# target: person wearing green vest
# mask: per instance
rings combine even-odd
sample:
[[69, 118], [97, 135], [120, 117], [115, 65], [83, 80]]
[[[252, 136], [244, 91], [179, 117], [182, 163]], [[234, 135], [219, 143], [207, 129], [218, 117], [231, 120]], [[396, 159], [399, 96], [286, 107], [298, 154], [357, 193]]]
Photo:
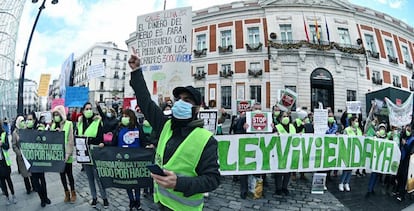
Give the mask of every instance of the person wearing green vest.
[[[0, 122], [0, 185], [3, 193], [6, 197], [7, 199], [7, 205], [9, 205], [13, 203], [16, 204], [17, 202], [15, 195], [13, 181], [12, 183], [11, 176], [11, 161], [8, 150], [10, 148], [8, 139], [6, 131], [3, 128], [2, 124]], [[9, 192], [7, 188], [8, 185], [11, 194], [10, 198]]]
[[[279, 121], [280, 123], [275, 126], [276, 128], [277, 135], [296, 134], [296, 130], [294, 125], [289, 122], [291, 122], [289, 113], [285, 110], [279, 117]], [[282, 193], [286, 195], [287, 196], [289, 195], [288, 186], [291, 174], [290, 172], [286, 173], [276, 173], [274, 174], [275, 180], [275, 187], [276, 185], [275, 194], [278, 195], [282, 195]]]
[[[361, 136], [363, 135], [359, 125], [359, 120], [357, 116], [352, 116], [349, 120], [349, 126], [344, 129], [344, 135], [353, 136]], [[340, 179], [339, 190], [339, 191], [343, 192], [345, 190], [344, 189], [348, 192], [350, 191], [350, 187], [349, 185], [351, 178], [352, 174], [352, 170], [343, 170], [343, 172]]]
[[196, 118], [202, 103], [201, 93], [192, 86], [180, 87], [174, 88], [173, 95], [176, 100], [172, 108], [172, 119], [165, 117], [160, 107], [152, 101], [150, 92], [148, 90], [142, 71], [139, 58], [132, 54], [128, 62], [132, 70], [130, 84], [136, 95], [137, 103], [140, 107], [145, 117], [159, 136], [156, 152], [155, 161], [163, 170], [166, 176], [162, 176], [151, 174], [154, 180], [154, 202], [159, 204], [160, 210], [202, 210], [204, 203], [204, 197], [203, 193], [212, 191], [216, 189], [220, 182], [220, 176], [218, 160], [218, 145], [217, 141], [209, 131], [203, 128], [204, 121]]
[[[88, 145], [95, 145], [100, 147], [104, 147], [103, 138], [103, 127], [101, 119], [99, 115], [95, 115], [92, 109], [92, 105], [89, 101], [83, 105], [81, 110], [82, 114], [78, 120], [76, 134], [78, 136], [88, 137]], [[87, 176], [90, 190], [91, 191], [92, 199], [90, 202], [90, 205], [95, 208], [97, 204], [97, 193], [96, 191], [95, 180], [98, 185], [102, 199], [104, 204], [104, 208], [108, 208], [109, 204], [106, 191], [103, 187], [101, 182], [99, 179], [97, 171], [95, 167], [91, 164], [84, 164], [82, 165]]]
[[32, 174], [28, 171], [25, 165], [22, 154], [20, 148], [20, 140], [19, 133], [21, 129], [25, 129], [26, 125], [26, 123], [23, 116], [18, 116], [15, 121], [15, 125], [14, 129], [12, 133], [12, 141], [11, 139], [12, 144], [12, 148], [16, 156], [16, 161], [18, 169], [19, 174], [23, 177], [24, 185], [25, 183], [26, 193], [29, 194], [34, 190], [34, 186], [32, 183], [32, 177], [31, 179]]
[[[73, 176], [72, 164], [73, 160], [74, 142], [73, 123], [66, 119], [66, 114], [64, 106], [60, 105], [54, 108], [52, 112], [52, 123], [50, 129], [52, 131], [63, 131], [65, 139], [65, 167], [64, 171], [60, 173], [61, 180], [65, 193], [64, 202], [69, 202], [73, 203], [76, 201], [76, 197], [75, 184]], [[70, 186], [70, 192], [69, 192], [67, 178]]]

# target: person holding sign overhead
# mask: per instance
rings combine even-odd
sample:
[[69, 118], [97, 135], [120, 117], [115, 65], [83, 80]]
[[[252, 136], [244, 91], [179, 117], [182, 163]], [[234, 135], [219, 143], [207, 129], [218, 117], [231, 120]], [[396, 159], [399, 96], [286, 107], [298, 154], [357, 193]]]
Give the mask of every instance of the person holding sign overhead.
[[[102, 147], [104, 146], [103, 139], [103, 128], [102, 124], [101, 119], [99, 115], [95, 115], [92, 110], [92, 105], [89, 101], [83, 105], [82, 110], [82, 116], [79, 117], [77, 127], [77, 136], [87, 137], [88, 143], [86, 144]], [[86, 172], [91, 193], [92, 197], [92, 201], [90, 203], [92, 207], [96, 207], [97, 203], [97, 196], [95, 183], [95, 179], [100, 190], [101, 197], [102, 197], [105, 208], [108, 208], [109, 204], [106, 191], [103, 187], [99, 179], [98, 174], [92, 163], [88, 164], [83, 164], [84, 171]]]
[[212, 191], [216, 189], [220, 182], [220, 175], [218, 161], [218, 145], [217, 141], [209, 131], [203, 128], [203, 120], [197, 119], [197, 115], [199, 111], [202, 101], [200, 92], [191, 86], [181, 87], [176, 87], [173, 91], [173, 95], [177, 99], [172, 108], [172, 118], [168, 119], [157, 105], [152, 100], [145, 81], [140, 65], [140, 59], [136, 56], [132, 54], [129, 60], [129, 65], [132, 70], [130, 84], [134, 91], [137, 99], [137, 103], [154, 130], [160, 134], [156, 152], [155, 161], [163, 170], [163, 173], [167, 176], [162, 176], [150, 173], [154, 180], [154, 201], [159, 204], [160, 210], [202, 210], [204, 205], [203, 201], [203, 193]]
[[[54, 108], [52, 112], [53, 117], [52, 124], [50, 128], [51, 131], [64, 131], [65, 143], [65, 167], [64, 171], [60, 173], [61, 180], [65, 193], [64, 202], [69, 202], [74, 203], [76, 200], [75, 184], [74, 182], [72, 166], [73, 158], [74, 145], [73, 124], [72, 122], [66, 119], [65, 110], [64, 106], [60, 105]], [[69, 193], [66, 177], [68, 179], [71, 191]]]

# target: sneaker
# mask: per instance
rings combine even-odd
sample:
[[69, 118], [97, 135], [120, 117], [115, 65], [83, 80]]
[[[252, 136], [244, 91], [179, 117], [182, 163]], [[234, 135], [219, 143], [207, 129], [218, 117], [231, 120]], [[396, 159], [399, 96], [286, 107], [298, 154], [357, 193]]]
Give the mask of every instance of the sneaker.
[[136, 210], [142, 210], [142, 208], [139, 202], [137, 202], [135, 206]]
[[348, 183], [344, 185], [345, 190], [348, 192], [350, 191], [350, 187]]
[[339, 191], [342, 192], [344, 191], [344, 186], [341, 182], [341, 184], [339, 184]]
[[11, 199], [8, 197], [6, 197], [6, 205], [11, 205], [12, 203]]
[[328, 190], [328, 189], [326, 185], [324, 187], [325, 192], [326, 191]]
[[51, 202], [49, 198], [46, 198], [45, 201], [46, 204], [51, 204]]
[[204, 192], [204, 197], [209, 197], [209, 193], [207, 191], [205, 194]]
[[97, 202], [97, 198], [93, 198], [90, 203], [90, 205], [94, 208], [96, 208]]
[[109, 205], [108, 199], [103, 199], [104, 208], [106, 209], [110, 206]]
[[15, 195], [12, 195], [12, 201], [15, 205], [17, 202], [17, 200]]

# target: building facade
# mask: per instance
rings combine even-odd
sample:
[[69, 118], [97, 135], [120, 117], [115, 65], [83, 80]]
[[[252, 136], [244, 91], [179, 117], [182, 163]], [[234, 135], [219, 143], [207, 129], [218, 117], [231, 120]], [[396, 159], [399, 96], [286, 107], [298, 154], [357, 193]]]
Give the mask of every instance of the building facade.
[[23, 112], [24, 114], [28, 114], [32, 112], [35, 112], [39, 110], [39, 102], [40, 104], [39, 98], [37, 92], [38, 86], [37, 82], [34, 81], [29, 79], [25, 79], [24, 82], [23, 97], [24, 101]]
[[[73, 81], [75, 86], [84, 86], [89, 87], [89, 101], [92, 102], [99, 101], [111, 106], [114, 103], [121, 104], [124, 96], [124, 84], [127, 66], [127, 51], [118, 48], [116, 44], [112, 42], [103, 42], [101, 43], [96, 43], [88, 49], [82, 55], [75, 59], [75, 67]], [[103, 62], [105, 69], [105, 75], [97, 78], [89, 79], [87, 74], [89, 66], [99, 64]]]
[[[270, 109], [278, 101], [280, 90], [288, 88], [298, 93], [296, 105], [311, 111], [322, 103], [325, 108], [331, 107], [337, 116], [346, 109], [346, 101], [360, 101], [365, 112], [365, 93], [391, 86], [408, 91], [414, 90], [412, 74], [414, 55], [414, 32], [412, 27], [386, 14], [363, 7], [352, 4], [345, 0], [332, 1], [320, 0], [251, 0], [216, 6], [193, 12], [193, 50], [192, 71], [193, 81], [182, 85], [192, 85], [198, 88], [204, 96], [205, 103], [213, 107], [231, 109], [235, 114], [237, 100], [253, 99], [262, 103], [263, 108]], [[129, 47], [134, 44], [136, 36], [133, 32], [126, 42]]]

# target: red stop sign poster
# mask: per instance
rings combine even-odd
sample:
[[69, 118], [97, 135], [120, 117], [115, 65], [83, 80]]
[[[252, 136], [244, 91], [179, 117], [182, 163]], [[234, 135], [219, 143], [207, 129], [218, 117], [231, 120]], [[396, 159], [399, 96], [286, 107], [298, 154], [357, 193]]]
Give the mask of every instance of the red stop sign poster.
[[255, 102], [254, 100], [240, 100], [242, 101], [237, 101], [237, 110], [238, 114], [243, 113], [241, 112], [246, 112], [246, 110], [252, 106]]
[[272, 124], [272, 117], [271, 112], [246, 112], [246, 122], [248, 125], [248, 129], [247, 127], [246, 132], [251, 133], [272, 132], [273, 131]]

